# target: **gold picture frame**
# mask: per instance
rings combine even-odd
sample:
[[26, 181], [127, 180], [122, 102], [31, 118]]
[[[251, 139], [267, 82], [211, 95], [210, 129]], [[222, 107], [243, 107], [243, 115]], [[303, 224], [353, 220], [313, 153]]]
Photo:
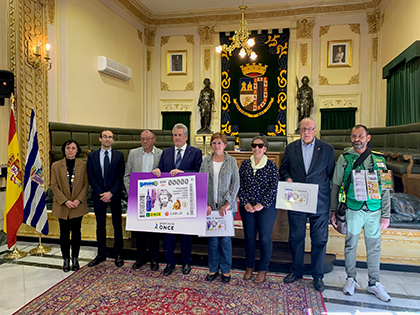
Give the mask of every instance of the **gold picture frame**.
[[336, 67], [351, 67], [352, 55], [352, 40], [336, 40], [334, 41], [328, 41], [327, 45], [327, 50], [328, 54], [327, 59], [327, 68]]
[[180, 50], [176, 51], [167, 51], [167, 75], [186, 75], [187, 73], [187, 50]]

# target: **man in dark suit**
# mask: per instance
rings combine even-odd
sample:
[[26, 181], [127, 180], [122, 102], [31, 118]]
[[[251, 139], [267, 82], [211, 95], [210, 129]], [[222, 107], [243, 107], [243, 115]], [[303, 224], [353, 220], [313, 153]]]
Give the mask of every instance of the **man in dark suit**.
[[[162, 150], [154, 146], [156, 139], [155, 134], [149, 130], [144, 130], [141, 134], [141, 141], [142, 147], [131, 150], [129, 154], [124, 176], [124, 183], [127, 192], [129, 192], [130, 180], [130, 174], [133, 172], [149, 172], [158, 167], [160, 159], [162, 154]], [[146, 253], [148, 244], [149, 253], [149, 257], [151, 261], [150, 268], [153, 271], [157, 271], [159, 267], [158, 259], [160, 242], [160, 233], [133, 231], [132, 234], [134, 234], [136, 238], [137, 252], [137, 259], [131, 268], [136, 269], [140, 268], [147, 262]]]
[[289, 237], [289, 243], [293, 260], [290, 272], [284, 279], [284, 283], [291, 283], [303, 277], [303, 269], [305, 245], [306, 227], [308, 217], [310, 224], [311, 248], [311, 270], [315, 290], [322, 292], [325, 288], [323, 281], [323, 271], [325, 260], [326, 250], [326, 246], [328, 239], [328, 232], [330, 201], [330, 180], [332, 179], [335, 163], [334, 148], [329, 144], [315, 138], [316, 130], [316, 122], [310, 118], [305, 118], [300, 121], [299, 126], [301, 138], [289, 144], [286, 148], [280, 168], [280, 179], [289, 182], [296, 182], [318, 184], [318, 199], [317, 210], [315, 214], [293, 211], [288, 211], [288, 216], [290, 232]]
[[[199, 172], [202, 161], [202, 152], [200, 149], [190, 146], [186, 143], [188, 138], [188, 129], [184, 124], [178, 123], [173, 128], [173, 139], [175, 146], [163, 151], [158, 167], [152, 171], [159, 178], [162, 172], [170, 172], [170, 176], [175, 176], [179, 173], [190, 172]], [[173, 271], [177, 262], [177, 257], [174, 252], [175, 248], [176, 236], [175, 234], [164, 234], [164, 252], [167, 265], [164, 270], [164, 275], [170, 275]], [[181, 261], [183, 266], [182, 270], [183, 274], [189, 274], [191, 270], [191, 235], [181, 235]]]
[[114, 232], [114, 245], [115, 263], [117, 267], [123, 266], [124, 262], [121, 255], [123, 248], [122, 221], [121, 191], [122, 189], [125, 163], [122, 153], [111, 148], [114, 141], [113, 134], [110, 130], [105, 130], [101, 132], [99, 140], [101, 144], [101, 148], [89, 154], [87, 164], [88, 179], [92, 189], [92, 200], [94, 204], [94, 210], [96, 218], [97, 227], [96, 231], [97, 235], [97, 240], [98, 254], [87, 266], [92, 267], [106, 260], [106, 222], [108, 204], [111, 209]]

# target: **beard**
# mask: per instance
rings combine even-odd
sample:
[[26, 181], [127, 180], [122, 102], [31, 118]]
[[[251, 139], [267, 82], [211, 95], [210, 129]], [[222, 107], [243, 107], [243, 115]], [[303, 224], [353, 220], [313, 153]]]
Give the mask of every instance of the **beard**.
[[365, 147], [366, 145], [366, 143], [362, 142], [353, 142], [352, 144], [355, 149], [361, 149]]

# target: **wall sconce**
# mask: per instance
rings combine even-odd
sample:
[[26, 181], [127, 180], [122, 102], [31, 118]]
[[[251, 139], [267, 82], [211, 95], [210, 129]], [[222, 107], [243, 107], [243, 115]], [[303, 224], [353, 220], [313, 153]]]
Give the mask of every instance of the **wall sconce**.
[[[30, 41], [27, 41], [27, 60], [29, 64], [36, 68], [43, 66], [49, 71], [52, 67], [52, 63], [50, 60], [49, 54], [51, 46], [47, 43], [45, 47], [45, 56], [42, 57], [41, 52], [41, 43], [38, 39], [35, 44], [34, 42], [31, 35], [29, 35], [29, 37]], [[31, 46], [34, 48], [30, 49], [30, 47]]]

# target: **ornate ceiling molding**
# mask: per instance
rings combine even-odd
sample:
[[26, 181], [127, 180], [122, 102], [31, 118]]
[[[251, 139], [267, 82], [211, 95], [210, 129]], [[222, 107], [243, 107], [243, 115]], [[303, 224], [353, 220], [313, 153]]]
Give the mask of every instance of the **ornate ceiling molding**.
[[[198, 12], [190, 11], [183, 13], [186, 16], [181, 16], [173, 17], [173, 14], [162, 14], [151, 12], [141, 4], [137, 6], [133, 5], [132, 0], [113, 0], [125, 9], [129, 13], [139, 21], [147, 25], [162, 26], [169, 25], [192, 24], [198, 24], [220, 22], [238, 21], [242, 18], [240, 14], [217, 14], [215, 10], [210, 14], [206, 15], [203, 11]], [[246, 18], [248, 21], [268, 18], [272, 19], [275, 18], [294, 17], [303, 15], [307, 16], [312, 15], [342, 13], [357, 11], [364, 11], [376, 9], [381, 0], [374, 0], [358, 3], [337, 5], [321, 6], [310, 6], [298, 8], [282, 9], [276, 9], [269, 11], [263, 10], [261, 6], [258, 8], [262, 11], [256, 12], [248, 12]]]
[[312, 20], [308, 21], [307, 19], [302, 19], [304, 20], [299, 20], [297, 23], [297, 38], [312, 38], [312, 30], [314, 25], [314, 21]]

